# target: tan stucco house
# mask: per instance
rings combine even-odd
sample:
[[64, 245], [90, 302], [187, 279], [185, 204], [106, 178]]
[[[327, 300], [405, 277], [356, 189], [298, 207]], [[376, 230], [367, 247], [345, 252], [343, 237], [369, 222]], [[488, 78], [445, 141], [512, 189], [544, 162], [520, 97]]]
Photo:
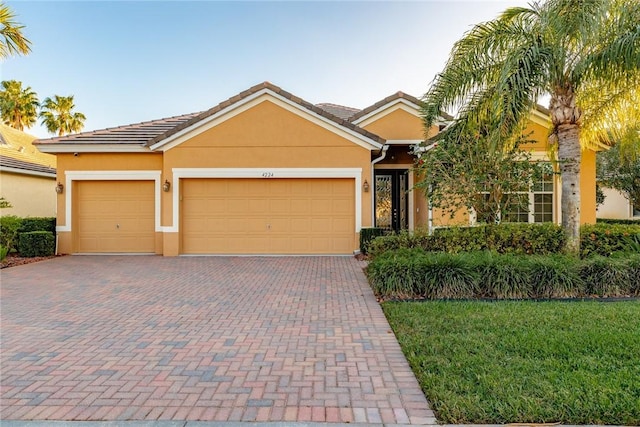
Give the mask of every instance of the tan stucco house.
[[56, 217], [56, 198], [55, 194], [56, 180], [56, 156], [40, 152], [33, 144], [36, 137], [0, 123], [0, 196], [9, 202], [12, 207], [0, 209], [0, 215], [14, 215], [22, 217]]
[[[57, 155], [58, 180], [65, 188], [57, 197], [59, 246], [60, 253], [154, 253], [169, 256], [184, 254], [351, 254], [359, 249], [359, 233], [362, 227], [380, 226], [391, 229], [412, 229], [426, 226], [431, 214], [435, 225], [449, 221], [439, 213], [430, 213], [424, 195], [414, 190], [413, 147], [438, 132], [450, 117], [443, 114], [442, 122], [425, 133], [420, 115], [420, 101], [412, 96], [398, 92], [363, 110], [328, 104], [314, 105], [265, 81], [203, 112], [38, 141], [39, 150]], [[553, 177], [552, 187], [545, 195], [546, 204], [532, 196], [532, 209], [546, 209], [547, 216], [531, 215], [530, 219], [559, 220], [557, 183]], [[548, 118], [542, 111], [532, 115], [531, 128], [541, 142], [533, 148], [541, 160], [546, 154]], [[588, 206], [583, 212], [583, 220], [591, 222]], [[596, 161], [587, 154], [584, 161]]]

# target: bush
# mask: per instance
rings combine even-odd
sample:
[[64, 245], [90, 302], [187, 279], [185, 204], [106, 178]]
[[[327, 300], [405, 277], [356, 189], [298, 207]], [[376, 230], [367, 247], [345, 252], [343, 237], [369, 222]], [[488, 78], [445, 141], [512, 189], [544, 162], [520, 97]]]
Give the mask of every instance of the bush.
[[584, 295], [584, 284], [578, 272], [577, 263], [577, 258], [555, 255], [547, 256], [534, 256], [529, 258], [529, 270], [531, 285], [530, 297], [535, 298], [563, 298], [580, 295]]
[[377, 238], [369, 245], [369, 254], [372, 259], [387, 251], [403, 248], [412, 248], [417, 247], [429, 252], [444, 252], [453, 253], [483, 251], [488, 250], [506, 254], [548, 254], [557, 253], [562, 250], [565, 240], [564, 234], [560, 226], [552, 224], [501, 224], [499, 225], [483, 225], [471, 227], [456, 227], [435, 229], [432, 236], [427, 235], [424, 230], [419, 230], [414, 233], [404, 231], [400, 233]]
[[632, 225], [640, 225], [640, 219], [614, 219], [602, 218], [598, 218], [595, 223], [610, 224]]
[[0, 245], [5, 248], [9, 251], [16, 249], [18, 238], [18, 233], [21, 227], [22, 223], [22, 219], [14, 215], [8, 215], [0, 217]]
[[478, 274], [475, 270], [473, 260], [468, 257], [454, 256], [444, 253], [430, 253], [421, 265], [421, 275], [424, 280], [418, 281], [417, 287], [420, 291], [418, 295], [421, 297], [431, 299], [448, 299], [471, 298], [477, 294], [478, 278]]
[[373, 227], [369, 228], [362, 228], [360, 231], [360, 250], [362, 254], [366, 255], [368, 252], [369, 246], [372, 240], [374, 240], [376, 237], [384, 235], [384, 229], [377, 227]]
[[22, 219], [22, 225], [19, 232], [47, 231], [56, 234], [56, 218], [52, 217], [28, 217]]
[[640, 225], [595, 224], [597, 225], [586, 225], [581, 228], [581, 257], [586, 257], [594, 255], [609, 256], [616, 252], [624, 252], [628, 250], [630, 245], [633, 245], [636, 239], [640, 240]]
[[626, 264], [630, 278], [629, 285], [629, 291], [631, 295], [640, 296], [640, 254], [629, 254], [625, 259]]
[[480, 282], [478, 287], [480, 291], [479, 297], [502, 299], [520, 299], [529, 297], [531, 285], [529, 267], [527, 261], [519, 257], [500, 255], [494, 255], [489, 253], [477, 265], [480, 275]]
[[8, 248], [1, 245], [0, 246], [0, 261], [4, 260], [6, 257], [9, 251], [9, 249]]
[[54, 234], [48, 231], [35, 231], [31, 232], [19, 233], [18, 250], [21, 256], [26, 257], [50, 256], [54, 254], [55, 248], [55, 239]]
[[640, 294], [640, 254], [622, 254], [609, 258], [597, 256], [582, 260], [570, 256], [560, 255], [531, 256], [498, 254], [494, 252], [479, 252], [454, 254], [426, 252], [419, 247], [386, 252], [370, 262], [366, 269], [366, 273], [376, 295], [386, 298], [410, 299], [415, 298], [438, 299], [482, 298], [503, 299], [546, 298], [614, 297]]
[[631, 283], [630, 270], [628, 264], [624, 259], [616, 258], [607, 258], [600, 256], [595, 256], [583, 261], [579, 268], [579, 273], [585, 284], [585, 293], [590, 296], [595, 295], [603, 297], [613, 297], [631, 295]]
[[418, 283], [424, 280], [424, 276], [417, 272], [419, 266], [424, 260], [426, 256], [423, 250], [419, 249], [402, 249], [397, 251], [390, 251], [381, 256], [367, 266], [366, 271], [374, 291], [378, 295], [397, 298], [412, 298], [419, 294]]

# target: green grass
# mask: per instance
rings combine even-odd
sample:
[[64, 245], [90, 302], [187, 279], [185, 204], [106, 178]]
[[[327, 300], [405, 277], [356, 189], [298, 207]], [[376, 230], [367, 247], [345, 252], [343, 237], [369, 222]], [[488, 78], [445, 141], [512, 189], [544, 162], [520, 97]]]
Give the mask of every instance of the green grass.
[[559, 422], [565, 424], [603, 424], [640, 425], [640, 302], [465, 302], [441, 301], [437, 302], [388, 302], [383, 304], [384, 311], [421, 386], [441, 423], [528, 423]]

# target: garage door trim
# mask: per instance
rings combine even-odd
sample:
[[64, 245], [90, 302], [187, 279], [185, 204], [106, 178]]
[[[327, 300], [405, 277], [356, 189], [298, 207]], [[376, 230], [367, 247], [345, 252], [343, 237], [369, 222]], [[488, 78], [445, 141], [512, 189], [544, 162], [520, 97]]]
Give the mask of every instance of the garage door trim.
[[61, 232], [68, 232], [72, 231], [72, 204], [73, 196], [72, 192], [73, 186], [73, 181], [86, 181], [90, 180], [97, 181], [128, 181], [135, 180], [154, 181], [154, 194], [155, 232], [162, 231], [160, 219], [161, 208], [160, 204], [161, 178], [161, 171], [137, 170], [139, 171], [118, 171], [65, 171], [65, 190], [66, 194], [65, 201], [65, 226], [56, 226], [56, 231]]
[[362, 168], [266, 168], [172, 168], [174, 186], [173, 197], [173, 225], [163, 227], [163, 232], [179, 232], [180, 214], [179, 210], [180, 182], [181, 178], [253, 178], [264, 179], [287, 178], [354, 178], [355, 210], [355, 233], [359, 232], [361, 228], [362, 204]]

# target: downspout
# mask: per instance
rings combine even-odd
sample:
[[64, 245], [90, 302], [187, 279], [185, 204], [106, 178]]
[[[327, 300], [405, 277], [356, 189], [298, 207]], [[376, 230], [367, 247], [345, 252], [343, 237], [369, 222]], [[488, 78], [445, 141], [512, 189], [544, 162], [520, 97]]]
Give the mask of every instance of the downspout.
[[[371, 161], [371, 187], [373, 191], [375, 193], [375, 165], [384, 159], [385, 159], [387, 152], [390, 146], [385, 144], [382, 148], [382, 151], [379, 157]], [[372, 218], [372, 225], [375, 226], [375, 194], [371, 196]]]

